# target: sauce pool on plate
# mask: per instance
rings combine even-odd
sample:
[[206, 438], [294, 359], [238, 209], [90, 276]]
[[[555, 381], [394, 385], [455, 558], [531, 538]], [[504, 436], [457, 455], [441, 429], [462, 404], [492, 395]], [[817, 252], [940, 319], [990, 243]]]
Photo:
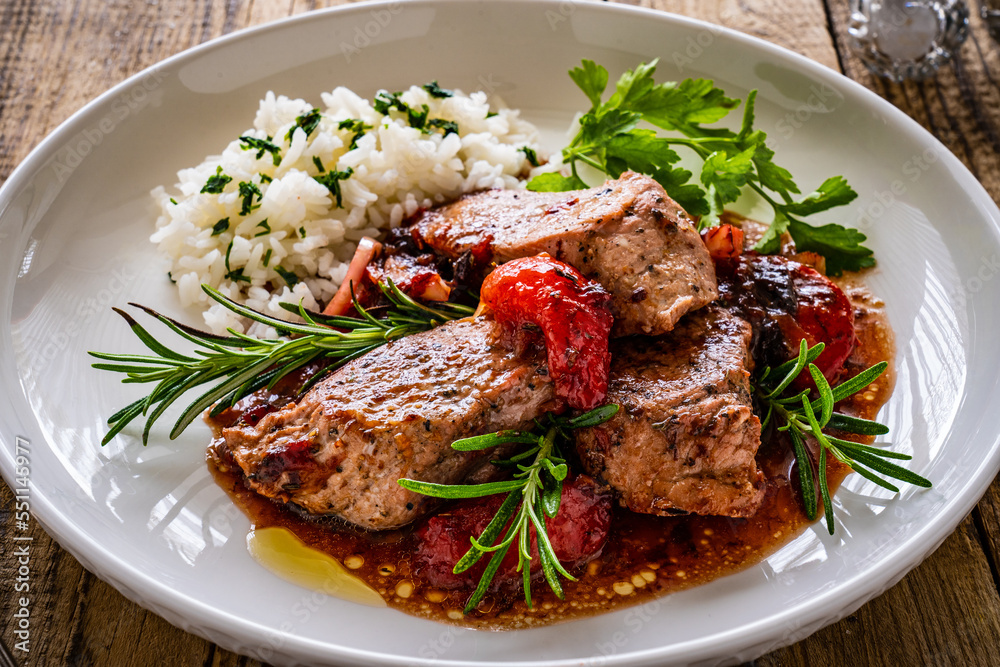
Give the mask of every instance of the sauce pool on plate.
[[[780, 433], [766, 432], [756, 459], [767, 480], [766, 497], [759, 512], [749, 519], [698, 516], [660, 517], [634, 513], [616, 506], [607, 543], [600, 557], [575, 574], [577, 581], [564, 581], [565, 600], [558, 599], [543, 581], [532, 583], [533, 606], [529, 609], [520, 593], [488, 595], [472, 614], [461, 613], [471, 590], [442, 590], [422, 582], [412, 560], [416, 546], [414, 533], [420, 522], [395, 531], [369, 532], [335, 519], [311, 517], [289, 506], [282, 506], [245, 488], [240, 473], [211, 455], [208, 464], [216, 480], [252, 522], [247, 549], [264, 567], [293, 583], [357, 603], [389, 607], [427, 619], [481, 629], [510, 630], [563, 621], [645, 603], [666, 594], [710, 581], [756, 564], [794, 538], [810, 524], [801, 506], [791, 447]], [[838, 281], [854, 305], [857, 344], [845, 367], [847, 377], [885, 359], [891, 368], [867, 389], [839, 403], [839, 411], [872, 420], [892, 392], [894, 344], [882, 303], [853, 278]], [[217, 430], [236, 421], [245, 410], [262, 413], [291, 399], [278, 390], [269, 396], [259, 396], [209, 422]], [[827, 474], [833, 491], [850, 470], [832, 460]]]

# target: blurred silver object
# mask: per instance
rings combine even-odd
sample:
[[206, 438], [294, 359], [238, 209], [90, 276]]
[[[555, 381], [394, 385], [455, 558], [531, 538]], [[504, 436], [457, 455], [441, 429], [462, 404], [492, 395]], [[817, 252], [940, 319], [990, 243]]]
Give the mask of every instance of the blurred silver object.
[[1000, 41], [1000, 0], [981, 0], [980, 8], [980, 12], [992, 38], [997, 41]]
[[938, 68], [950, 60], [967, 37], [969, 10], [963, 0], [852, 0], [852, 14], [849, 26], [849, 45], [872, 72], [898, 82], [907, 79], [919, 80], [933, 75]]

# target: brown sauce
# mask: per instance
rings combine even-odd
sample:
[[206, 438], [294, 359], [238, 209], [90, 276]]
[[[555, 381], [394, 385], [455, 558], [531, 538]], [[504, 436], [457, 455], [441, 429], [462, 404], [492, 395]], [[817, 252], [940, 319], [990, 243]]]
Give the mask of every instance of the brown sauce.
[[[216, 480], [250, 519], [255, 530], [277, 527], [288, 529], [305, 544], [336, 559], [381, 596], [389, 606], [419, 617], [481, 629], [508, 630], [558, 622], [641, 604], [668, 593], [699, 585], [758, 563], [803, 531], [810, 523], [800, 505], [790, 445], [772, 431], [764, 441], [756, 458], [767, 479], [767, 494], [761, 510], [751, 519], [694, 516], [664, 517], [636, 514], [617, 507], [607, 543], [600, 557], [588, 565], [575, 582], [564, 582], [565, 600], [559, 600], [542, 581], [532, 584], [533, 608], [528, 609], [522, 597], [487, 597], [477, 610], [467, 616], [460, 613], [470, 592], [437, 590], [416, 578], [410, 559], [414, 549], [413, 528], [371, 533], [332, 519], [306, 518], [247, 489], [236, 472], [220, 470], [211, 459], [209, 465]], [[858, 342], [845, 368], [845, 379], [880, 361], [890, 361], [890, 370], [868, 389], [840, 403], [838, 410], [872, 420], [892, 392], [894, 347], [891, 332], [880, 301], [869, 293], [855, 276], [838, 281], [854, 304]], [[837, 488], [848, 470], [832, 459], [827, 473], [831, 491]]]

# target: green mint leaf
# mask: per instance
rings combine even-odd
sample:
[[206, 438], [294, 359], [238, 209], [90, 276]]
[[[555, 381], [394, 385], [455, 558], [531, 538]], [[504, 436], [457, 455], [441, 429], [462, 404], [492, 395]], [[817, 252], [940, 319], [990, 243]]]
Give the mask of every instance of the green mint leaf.
[[598, 65], [592, 61], [583, 59], [580, 67], [569, 70], [569, 75], [588, 98], [592, 105], [591, 110], [596, 109], [601, 103], [601, 99], [608, 82], [608, 71], [602, 66]]
[[559, 192], [581, 189], [585, 189], [589, 186], [578, 178], [574, 176], [567, 177], [557, 173], [545, 173], [534, 177], [527, 184], [527, 189], [531, 191], [540, 192]]
[[788, 229], [799, 251], [814, 251], [826, 257], [827, 274], [838, 276], [844, 271], [856, 271], [875, 265], [873, 251], [861, 244], [868, 238], [858, 230], [832, 223], [821, 226], [813, 226], [790, 217], [788, 225]]

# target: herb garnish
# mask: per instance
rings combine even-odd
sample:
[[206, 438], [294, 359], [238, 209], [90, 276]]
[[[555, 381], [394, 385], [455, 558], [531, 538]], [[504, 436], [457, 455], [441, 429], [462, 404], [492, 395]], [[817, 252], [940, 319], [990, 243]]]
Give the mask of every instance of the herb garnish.
[[233, 180], [231, 177], [222, 173], [222, 166], [217, 166], [216, 174], [208, 178], [200, 193], [205, 194], [221, 194], [226, 185]]
[[277, 264], [274, 268], [275, 272], [279, 274], [290, 289], [300, 282], [299, 278], [294, 272], [284, 268]]
[[409, 107], [407, 111], [408, 120], [408, 124], [415, 129], [425, 130], [429, 113], [429, 106], [423, 103], [419, 111]]
[[421, 86], [425, 91], [433, 97], [441, 99], [451, 97], [454, 95], [453, 91], [441, 88], [436, 80], [435, 80]]
[[527, 146], [524, 146], [518, 149], [518, 150], [524, 153], [527, 160], [533, 167], [537, 167], [541, 165], [537, 155], [537, 152], [533, 149]]
[[457, 122], [437, 118], [428, 121], [427, 125], [432, 128], [443, 130], [445, 136], [452, 133], [459, 134], [459, 127]]
[[289, 142], [291, 141], [296, 128], [302, 128], [305, 133], [306, 137], [311, 135], [318, 125], [321, 119], [321, 113], [319, 109], [314, 108], [307, 113], [297, 117], [294, 125], [290, 128], [286, 134], [285, 140]]
[[346, 119], [341, 121], [338, 125], [338, 130], [346, 130], [355, 132], [348, 146], [348, 150], [354, 150], [357, 146], [357, 142], [364, 134], [367, 130], [372, 129], [372, 126], [364, 122], [360, 119]]
[[401, 92], [390, 93], [385, 90], [379, 90], [376, 94], [373, 100], [373, 107], [375, 111], [383, 115], [389, 115], [390, 110], [393, 109], [405, 113], [409, 113], [410, 109], [408, 105], [400, 98]]
[[232, 301], [208, 285], [201, 288], [213, 299], [238, 315], [272, 327], [283, 335], [296, 335], [295, 339], [257, 339], [230, 330], [230, 336], [219, 336], [192, 328], [144, 306], [132, 304], [161, 322], [176, 334], [198, 346], [193, 354], [182, 354], [161, 343], [126, 312], [114, 307], [142, 342], [153, 352], [152, 356], [88, 352], [95, 358], [112, 363], [94, 363], [93, 368], [126, 374], [123, 383], [157, 383], [149, 394], [117, 412], [108, 419], [109, 431], [102, 441], [105, 445], [139, 415], [146, 419], [142, 440], [146, 445], [152, 425], [170, 405], [191, 389], [214, 383], [182, 412], [171, 430], [170, 439], [175, 438], [203, 411], [214, 405], [212, 414], [219, 414], [240, 399], [264, 387], [272, 387], [286, 375], [314, 361], [331, 360], [330, 364], [305, 381], [303, 391], [334, 369], [392, 340], [430, 329], [447, 321], [472, 315], [472, 307], [449, 303], [437, 303], [433, 308], [416, 302], [389, 281], [378, 286], [391, 304], [376, 316], [354, 302], [361, 317], [329, 317], [307, 311], [301, 305], [281, 304], [285, 309], [298, 314], [306, 321], [301, 325], [269, 316]]
[[254, 235], [254, 239], [255, 238], [271, 233], [271, 229], [267, 218], [258, 223], [257, 227], [262, 229], [258, 232]]
[[324, 166], [321, 160], [318, 156], [313, 156], [312, 159], [314, 166], [317, 168], [318, 172], [322, 174], [326, 171]]
[[211, 236], [217, 236], [227, 231], [230, 225], [230, 219], [229, 217], [220, 220], [213, 226]]
[[258, 186], [251, 182], [239, 182], [239, 193], [242, 200], [241, 210], [240, 214], [243, 216], [249, 215], [254, 210], [259, 208], [259, 204], [255, 205], [253, 203], [254, 196], [258, 197], [258, 202], [262, 198], [262, 194]]
[[[805, 445], [807, 438], [812, 437], [819, 445], [817, 472], [820, 496], [829, 533], [833, 535], [835, 528], [831, 496], [827, 482], [827, 460], [830, 455], [865, 478], [886, 489], [898, 493], [899, 489], [880, 475], [925, 488], [931, 487], [931, 482], [919, 475], [890, 462], [885, 459], [910, 460], [911, 456], [835, 437], [829, 431], [869, 436], [887, 434], [889, 429], [880, 423], [851, 416], [835, 411], [836, 403], [864, 389], [874, 382], [889, 366], [882, 361], [833, 388], [814, 363], [825, 347], [822, 342], [810, 348], [803, 339], [797, 357], [775, 368], [765, 368], [755, 383], [754, 395], [766, 410], [762, 430], [774, 419], [777, 430], [789, 433], [795, 453], [804, 508], [809, 519], [816, 519], [817, 507], [812, 459]], [[817, 388], [818, 398], [810, 400], [810, 390], [806, 389], [790, 395], [784, 395], [787, 389], [803, 370], [807, 370]]]
[[234, 241], [230, 241], [227, 247], [226, 253], [224, 258], [224, 262], [227, 272], [223, 278], [237, 282], [241, 281], [246, 282], [251, 282], [249, 278], [245, 277], [243, 274], [245, 267], [234, 269], [230, 268], [230, 255], [234, 245]]
[[269, 136], [266, 140], [257, 138], [250, 136], [239, 136], [241, 148], [244, 150], [258, 150], [254, 158], [261, 159], [266, 152], [271, 154], [272, 160], [274, 166], [279, 166], [281, 162], [280, 148], [271, 141]]
[[568, 467], [559, 450], [559, 440], [569, 441], [568, 430], [596, 426], [612, 418], [620, 407], [616, 405], [606, 405], [571, 419], [548, 414], [536, 421], [537, 429], [529, 432], [503, 431], [462, 439], [452, 443], [452, 448], [461, 451], [478, 451], [504, 444], [521, 443], [533, 446], [504, 461], [497, 462], [498, 466], [516, 467], [517, 471], [510, 480], [471, 485], [446, 485], [401, 478], [398, 483], [407, 490], [434, 497], [448, 499], [465, 499], [507, 493], [507, 497], [481, 535], [472, 539], [472, 547], [454, 566], [454, 573], [464, 572], [474, 565], [487, 553], [493, 554], [474, 592], [465, 605], [464, 613], [469, 613], [481, 602], [509, 549], [516, 542], [519, 557], [517, 571], [522, 572], [526, 604], [531, 608], [531, 533], [535, 531], [541, 568], [548, 585], [561, 600], [565, 597], [557, 574], [575, 582], [559, 561], [549, 540], [545, 519], [555, 517], [559, 509], [563, 483], [568, 473]]
[[[708, 79], [694, 79], [656, 84], [653, 78], [657, 60], [643, 64], [622, 74], [608, 100], [601, 102], [609, 80], [606, 68], [586, 59], [568, 74], [591, 101], [591, 108], [580, 120], [580, 130], [562, 153], [563, 161], [571, 167], [571, 176], [550, 173], [538, 175], [527, 186], [535, 191], [561, 191], [589, 187], [578, 174], [577, 163], [586, 164], [615, 178], [628, 169], [652, 176], [692, 215], [701, 216], [700, 228], [716, 225], [724, 206], [735, 201], [747, 187], [770, 204], [775, 214], [769, 228], [754, 248], [764, 254], [778, 251], [782, 233], [789, 232], [800, 251], [814, 251], [826, 257], [828, 272], [836, 276], [845, 270], [857, 270], [874, 265], [871, 250], [860, 244], [867, 238], [861, 232], [832, 223], [815, 228], [801, 219], [853, 201], [857, 195], [840, 175], [828, 179], [814, 192], [796, 201], [793, 197], [801, 192], [788, 170], [773, 163], [774, 152], [766, 144], [766, 133], [754, 128], [756, 91], [751, 91], [745, 101], [742, 123], [738, 133], [725, 128], [705, 127], [726, 117], [741, 101], [728, 97]], [[691, 172], [679, 166], [680, 156], [673, 148], [682, 147], [694, 153], [704, 163], [696, 183]], [[662, 136], [655, 130], [637, 127], [640, 121], [683, 136]]]
[[323, 174], [312, 177], [318, 182], [326, 187], [334, 197], [338, 208], [343, 208], [341, 185], [341, 181], [345, 180], [353, 174], [353, 168], [349, 167], [345, 171], [340, 171], [333, 169]]

